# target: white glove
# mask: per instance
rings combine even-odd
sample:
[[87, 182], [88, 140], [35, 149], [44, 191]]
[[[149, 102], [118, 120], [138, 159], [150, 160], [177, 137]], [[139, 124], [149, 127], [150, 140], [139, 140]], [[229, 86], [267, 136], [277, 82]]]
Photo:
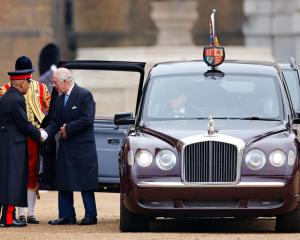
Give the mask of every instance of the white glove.
[[47, 132], [43, 129], [39, 129], [41, 134], [41, 141], [44, 142], [48, 137], [48, 136]]

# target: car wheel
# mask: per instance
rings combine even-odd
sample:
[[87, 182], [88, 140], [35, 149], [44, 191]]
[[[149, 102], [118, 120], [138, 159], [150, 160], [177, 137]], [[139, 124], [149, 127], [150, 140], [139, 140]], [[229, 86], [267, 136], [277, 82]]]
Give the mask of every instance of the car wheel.
[[124, 205], [122, 200], [120, 200], [120, 224], [119, 228], [121, 232], [141, 232], [148, 231], [149, 225], [149, 220], [145, 217], [135, 214], [127, 210], [125, 206]]
[[277, 216], [276, 219], [276, 227], [275, 227], [278, 232], [300, 232], [300, 206], [298, 205], [292, 212], [282, 215]]

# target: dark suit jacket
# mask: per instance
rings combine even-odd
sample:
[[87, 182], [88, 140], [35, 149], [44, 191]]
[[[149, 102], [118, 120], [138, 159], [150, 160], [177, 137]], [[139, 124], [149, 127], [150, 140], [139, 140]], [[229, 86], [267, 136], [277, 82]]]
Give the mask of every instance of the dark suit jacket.
[[38, 141], [40, 140], [40, 131], [29, 122], [27, 118], [25, 101], [24, 97], [16, 88], [12, 87], [1, 97], [0, 104], [0, 204], [11, 204], [23, 207], [27, 206], [27, 188], [28, 166], [27, 143], [27, 135]]
[[56, 101], [53, 118], [45, 129], [49, 136], [50, 137], [55, 135], [63, 124], [66, 124], [67, 139], [60, 139], [60, 144], [58, 150], [56, 162], [56, 169], [55, 184], [59, 191], [80, 191], [95, 190], [98, 185], [98, 164], [94, 132], [95, 104], [92, 94], [87, 90], [75, 84], [68, 99], [66, 107], [64, 105], [64, 95], [59, 95]]

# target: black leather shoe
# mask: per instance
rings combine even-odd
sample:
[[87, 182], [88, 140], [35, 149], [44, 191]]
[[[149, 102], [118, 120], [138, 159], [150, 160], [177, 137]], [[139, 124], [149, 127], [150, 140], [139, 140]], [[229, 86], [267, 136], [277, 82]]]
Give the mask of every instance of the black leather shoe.
[[0, 226], [1, 228], [10, 227], [13, 225], [11, 224], [6, 224], [0, 223]]
[[48, 224], [53, 225], [67, 225], [76, 224], [76, 218], [58, 218], [60, 219], [52, 220], [48, 221]]
[[92, 225], [97, 224], [97, 218], [95, 217], [85, 217], [79, 221], [78, 222], [77, 224], [80, 225]]
[[16, 219], [13, 219], [13, 221], [11, 225], [13, 227], [23, 227], [27, 226], [26, 222], [23, 222]]
[[1, 227], [23, 227], [27, 226], [26, 221], [25, 223], [20, 221], [16, 219], [13, 219], [13, 220], [12, 224], [5, 224], [1, 223], [0, 226]]
[[25, 223], [20, 221], [15, 218], [14, 218], [12, 222], [12, 224], [7, 224], [2, 222], [0, 223], [0, 227], [23, 227], [27, 226], [26, 221]]
[[30, 215], [32, 216], [28, 216], [27, 219], [27, 223], [32, 224], [39, 224], [39, 222], [34, 215]]
[[22, 222], [26, 223], [26, 219], [24, 215], [20, 215], [18, 219], [21, 223]]

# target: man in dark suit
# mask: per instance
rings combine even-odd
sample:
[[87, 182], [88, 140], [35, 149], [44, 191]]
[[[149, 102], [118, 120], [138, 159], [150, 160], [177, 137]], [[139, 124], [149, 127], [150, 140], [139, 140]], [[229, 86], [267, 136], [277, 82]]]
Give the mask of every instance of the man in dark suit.
[[177, 93], [176, 96], [173, 97], [170, 102], [171, 107], [172, 111], [171, 112], [171, 116], [175, 117], [176, 118], [181, 117], [185, 117], [187, 114], [186, 106], [186, 102], [187, 98], [185, 92], [182, 91], [182, 92]]
[[94, 191], [98, 186], [98, 165], [94, 131], [95, 103], [92, 94], [87, 90], [74, 83], [72, 76], [69, 70], [65, 68], [58, 68], [53, 75], [53, 85], [60, 94], [56, 99], [53, 118], [45, 129], [49, 136], [54, 136], [59, 130], [61, 135], [60, 144], [58, 150], [56, 162], [56, 171], [55, 182], [56, 186], [59, 191], [59, 218], [48, 222], [52, 225], [76, 224], [76, 216], [73, 204], [73, 191], [81, 191], [83, 201], [85, 209], [85, 215], [83, 219], [77, 223], [80, 225], [89, 225], [97, 223], [97, 215]]
[[181, 89], [176, 89], [172, 94], [169, 104], [170, 108], [164, 113], [169, 117], [176, 118], [188, 118], [197, 117], [198, 111], [194, 106], [193, 108], [191, 101], [189, 101], [189, 98], [188, 91]]
[[15, 71], [9, 73], [11, 82], [11, 86], [7, 92], [1, 97], [0, 106], [0, 190], [0, 203], [3, 207], [0, 223], [1, 227], [18, 226], [16, 227], [26, 226], [26, 223], [18, 221], [15, 217], [15, 206], [23, 207], [27, 207], [27, 183], [28, 175], [27, 142], [28, 135], [37, 141], [41, 140], [41, 132], [31, 124], [28, 120], [26, 112], [26, 107], [24, 95], [27, 93], [32, 76], [33, 71], [31, 62], [25, 61], [20, 61], [15, 67]]

